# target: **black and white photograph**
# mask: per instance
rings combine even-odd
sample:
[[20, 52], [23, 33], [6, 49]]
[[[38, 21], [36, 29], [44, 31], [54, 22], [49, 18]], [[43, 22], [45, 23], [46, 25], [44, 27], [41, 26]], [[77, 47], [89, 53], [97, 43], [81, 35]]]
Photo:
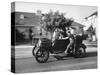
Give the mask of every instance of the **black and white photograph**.
[[27, 2], [23, 2], [17, 1], [11, 3], [11, 72], [16, 73], [27, 73], [42, 72], [59, 71], [78, 70], [93, 69], [97, 69], [98, 67], [97, 63], [98, 45], [98, 19], [98, 7], [96, 6], [75, 5], [65, 4], [59, 4], [45, 3]]

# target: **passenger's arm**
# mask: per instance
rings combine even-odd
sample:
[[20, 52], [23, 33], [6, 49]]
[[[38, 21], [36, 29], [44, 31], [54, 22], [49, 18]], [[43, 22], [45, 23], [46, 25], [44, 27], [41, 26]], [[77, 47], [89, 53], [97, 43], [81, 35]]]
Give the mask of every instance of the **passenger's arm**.
[[63, 37], [60, 39], [65, 39], [63, 40], [70, 38], [68, 37]]

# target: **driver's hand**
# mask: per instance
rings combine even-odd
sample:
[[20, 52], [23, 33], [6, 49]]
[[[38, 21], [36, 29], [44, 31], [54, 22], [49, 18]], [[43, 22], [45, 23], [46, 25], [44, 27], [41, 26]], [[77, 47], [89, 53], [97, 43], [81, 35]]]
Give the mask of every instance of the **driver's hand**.
[[63, 37], [64, 36], [60, 35], [59, 39], [62, 39]]
[[62, 37], [59, 37], [59, 39], [62, 39]]

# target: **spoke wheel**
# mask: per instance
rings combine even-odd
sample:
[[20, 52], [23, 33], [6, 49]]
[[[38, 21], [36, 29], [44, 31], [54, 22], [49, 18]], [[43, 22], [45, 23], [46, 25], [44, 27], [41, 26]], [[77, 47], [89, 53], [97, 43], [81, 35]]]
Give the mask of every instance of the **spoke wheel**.
[[41, 51], [40, 48], [37, 52], [35, 58], [36, 56], [36, 61], [40, 63], [44, 63], [47, 62], [47, 61], [49, 57], [49, 52], [45, 50], [42, 49]]
[[32, 55], [35, 56], [36, 52], [36, 46], [35, 46], [32, 51]]
[[79, 49], [75, 51], [75, 57], [80, 58], [85, 57], [86, 56], [86, 52], [84, 48], [80, 47]]

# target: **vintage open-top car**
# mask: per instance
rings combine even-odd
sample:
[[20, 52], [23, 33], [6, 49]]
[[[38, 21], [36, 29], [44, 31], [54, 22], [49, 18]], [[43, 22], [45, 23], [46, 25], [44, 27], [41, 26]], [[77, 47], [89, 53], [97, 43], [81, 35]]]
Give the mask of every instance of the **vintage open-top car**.
[[[54, 54], [54, 57], [59, 60], [67, 56], [63, 55], [65, 56], [59, 56], [60, 53], [64, 53], [64, 52], [66, 48], [69, 43], [69, 39], [64, 40], [62, 39], [58, 39], [53, 42], [49, 39], [45, 38], [40, 38], [38, 42], [34, 47], [32, 51], [33, 56], [35, 57], [36, 61], [40, 63], [44, 63], [47, 62], [48, 58], [49, 58], [50, 54]], [[68, 55], [70, 55], [76, 58], [79, 58], [87, 56], [86, 55], [86, 47], [83, 43], [83, 40], [85, 40], [84, 35], [80, 36], [81, 35], [78, 35], [73, 38], [75, 38], [74, 43], [70, 48], [68, 51]]]

